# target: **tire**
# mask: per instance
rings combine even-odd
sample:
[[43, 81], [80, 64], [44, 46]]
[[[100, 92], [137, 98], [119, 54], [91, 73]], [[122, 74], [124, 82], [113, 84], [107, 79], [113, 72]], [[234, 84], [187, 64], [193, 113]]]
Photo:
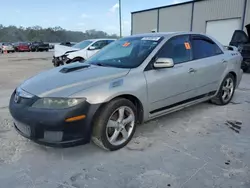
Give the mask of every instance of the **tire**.
[[[230, 72], [224, 79], [216, 96], [212, 99], [211, 100], [212, 103], [218, 105], [226, 105], [230, 102], [233, 97], [235, 90], [236, 84], [236, 80], [234, 76]], [[224, 97], [227, 96], [226, 98]], [[231, 82], [228, 82], [229, 81]]]
[[[113, 151], [123, 148], [132, 138], [135, 132], [137, 119], [136, 114], [136, 108], [132, 102], [126, 99], [122, 98], [118, 98], [111, 101], [104, 106], [97, 112], [96, 117], [94, 121], [94, 124], [92, 136], [92, 141], [98, 146], [106, 150]], [[127, 123], [124, 122], [126, 119]], [[119, 114], [123, 114], [123, 116]], [[108, 126], [109, 123], [109, 128]]]
[[61, 65], [57, 62], [53, 63], [55, 68], [56, 67], [60, 66]]

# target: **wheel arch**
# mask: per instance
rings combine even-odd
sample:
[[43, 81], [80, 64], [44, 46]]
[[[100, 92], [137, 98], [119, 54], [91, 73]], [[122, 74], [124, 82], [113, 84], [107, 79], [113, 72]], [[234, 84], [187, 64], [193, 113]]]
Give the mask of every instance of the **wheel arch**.
[[138, 118], [136, 122], [140, 124], [143, 123], [144, 117], [144, 108], [141, 101], [135, 96], [131, 94], [121, 94], [116, 96], [115, 96], [104, 103], [98, 108], [95, 114], [96, 115], [98, 114], [105, 105], [111, 101], [116, 99], [119, 98], [123, 98], [128, 100], [132, 102], [135, 106], [137, 111], [136, 114]]
[[231, 71], [227, 74], [232, 74], [233, 75], [235, 79], [235, 83], [237, 83], [237, 74], [233, 71]]
[[82, 59], [80, 60], [84, 60], [86, 59], [80, 56], [77, 56], [73, 58], [72, 61]]

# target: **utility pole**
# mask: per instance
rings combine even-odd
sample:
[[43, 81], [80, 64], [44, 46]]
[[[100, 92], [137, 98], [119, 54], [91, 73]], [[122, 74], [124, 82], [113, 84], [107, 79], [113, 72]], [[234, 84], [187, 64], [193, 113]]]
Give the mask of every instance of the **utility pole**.
[[119, 0], [119, 17], [120, 31], [120, 39], [122, 36], [122, 19], [121, 16], [122, 18], [121, 11], [121, 0]]

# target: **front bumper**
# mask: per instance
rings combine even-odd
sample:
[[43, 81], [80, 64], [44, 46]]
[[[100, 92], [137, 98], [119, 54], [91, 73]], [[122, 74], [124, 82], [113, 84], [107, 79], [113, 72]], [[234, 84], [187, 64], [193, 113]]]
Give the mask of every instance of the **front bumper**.
[[52, 62], [54, 65], [55, 66], [57, 66], [67, 64], [71, 62], [71, 59], [67, 58], [65, 58], [53, 57]]
[[[92, 130], [92, 123], [93, 117], [100, 105], [99, 104], [93, 105], [90, 104], [86, 101], [74, 107], [66, 109], [57, 110], [43, 109], [39, 109], [31, 107], [31, 106], [39, 97], [34, 97], [30, 99], [21, 98], [18, 103], [14, 102], [15, 91], [11, 97], [10, 101], [9, 108], [11, 114], [14, 119], [14, 125], [16, 130], [23, 136], [35, 142], [49, 146], [60, 146], [67, 147], [82, 144], [88, 143], [90, 141]], [[80, 115], [84, 115], [87, 117], [84, 119], [72, 122], [66, 122], [65, 119], [72, 117], [78, 116]]]

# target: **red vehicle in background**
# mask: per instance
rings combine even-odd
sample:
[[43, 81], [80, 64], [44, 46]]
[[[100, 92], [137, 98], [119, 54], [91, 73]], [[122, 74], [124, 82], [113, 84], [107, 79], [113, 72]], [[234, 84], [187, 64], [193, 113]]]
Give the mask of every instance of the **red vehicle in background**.
[[19, 43], [14, 43], [14, 47], [16, 52], [25, 52], [23, 51], [29, 52], [30, 50], [29, 43], [23, 42], [17, 42]]

